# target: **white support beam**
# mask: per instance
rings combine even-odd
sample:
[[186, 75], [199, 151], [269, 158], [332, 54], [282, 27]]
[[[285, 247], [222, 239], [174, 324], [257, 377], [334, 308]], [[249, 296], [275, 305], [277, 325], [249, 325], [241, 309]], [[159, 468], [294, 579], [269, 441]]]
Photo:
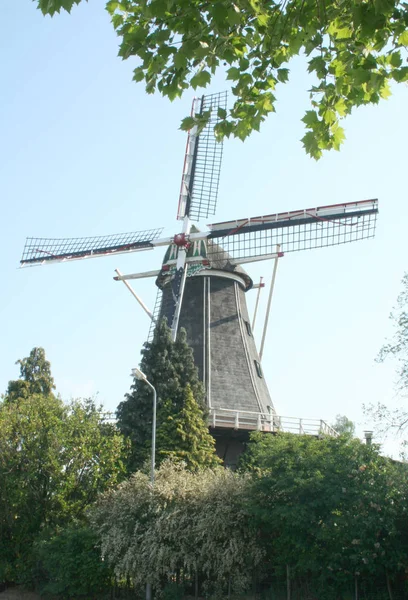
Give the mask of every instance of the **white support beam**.
[[259, 284], [255, 284], [252, 288], [258, 288], [258, 290], [255, 307], [254, 312], [254, 314], [252, 324], [252, 331], [254, 331], [259, 302], [261, 289], [264, 287], [263, 281], [263, 277], [260, 277], [260, 281]]
[[271, 304], [274, 288], [278, 263], [280, 252], [280, 244], [276, 245], [277, 257], [275, 258], [271, 283], [266, 313], [264, 326], [259, 356], [261, 361], [262, 359], [264, 346], [268, 324]]
[[[113, 278], [116, 281], [123, 281], [135, 279], [147, 278], [152, 277], [156, 277], [160, 274], [160, 270], [153, 270], [155, 271], [150, 271], [132, 274], [126, 275], [119, 275]], [[116, 272], [118, 273], [118, 271], [116, 268]]]
[[155, 319], [153, 314], [147, 307], [136, 293], [131, 286], [123, 277], [122, 273], [117, 269], [115, 269], [116, 272], [118, 276], [118, 280], [121, 280], [131, 293], [137, 301], [146, 314], [147, 314], [152, 321], [155, 322]]

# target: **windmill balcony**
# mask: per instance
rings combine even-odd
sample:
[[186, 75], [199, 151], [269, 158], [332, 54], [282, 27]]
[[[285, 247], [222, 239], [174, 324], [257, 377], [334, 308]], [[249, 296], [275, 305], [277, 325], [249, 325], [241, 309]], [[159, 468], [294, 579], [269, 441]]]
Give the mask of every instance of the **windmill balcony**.
[[225, 408], [210, 408], [209, 424], [212, 429], [229, 429], [247, 431], [260, 431], [273, 433], [282, 432], [286, 432], [295, 434], [317, 436], [315, 437], [328, 436], [338, 437], [338, 433], [326, 421], [319, 419], [305, 419], [294, 417], [278, 416], [274, 414], [236, 410]]

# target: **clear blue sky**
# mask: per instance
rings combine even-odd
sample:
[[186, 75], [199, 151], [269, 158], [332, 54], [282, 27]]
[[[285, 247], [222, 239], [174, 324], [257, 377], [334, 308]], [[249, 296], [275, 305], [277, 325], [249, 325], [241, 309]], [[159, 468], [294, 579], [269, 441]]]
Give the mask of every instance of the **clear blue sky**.
[[[91, 1], [74, 9], [72, 13], [44, 19], [30, 0], [21, 0], [1, 6], [0, 185], [1, 210], [0, 391], [19, 373], [14, 361], [27, 355], [33, 346], [43, 346], [50, 360], [58, 390], [64, 399], [97, 394], [108, 410], [114, 410], [130, 387], [130, 369], [137, 365], [150, 323], [123, 285], [112, 280], [116, 266], [126, 273], [158, 268], [163, 255], [158, 251], [19, 270], [19, 261], [26, 236], [60, 237], [96, 235], [164, 226], [169, 235], [177, 231], [176, 213], [186, 134], [178, 130], [180, 119], [189, 112], [192, 94], [172, 104], [158, 96], [146, 96], [142, 84], [132, 83], [132, 64], [116, 58], [118, 42], [101, 2]], [[338, 412], [362, 424], [362, 402], [395, 402], [393, 365], [378, 365], [373, 361], [386, 336], [392, 332], [388, 317], [400, 288], [400, 281], [408, 265], [408, 207], [406, 185], [408, 124], [406, 114], [408, 91], [404, 84], [394, 89], [393, 97], [378, 107], [361, 108], [345, 121], [347, 139], [341, 152], [327, 154], [318, 164], [306, 156], [299, 141], [303, 134], [300, 118], [307, 106], [309, 83], [299, 60], [292, 68], [292, 84], [280, 88], [278, 111], [248, 142], [226, 141], [217, 215], [214, 221], [377, 197], [381, 206], [376, 239], [367, 242], [288, 255], [280, 263], [263, 366], [278, 414], [333, 420]], [[135, 286], [147, 304], [153, 306], [155, 294], [154, 280], [144, 280]], [[272, 264], [262, 262], [247, 268], [253, 278], [270, 277]], [[225, 89], [221, 77], [211, 91]], [[248, 304], [253, 308], [255, 293], [248, 293]]]

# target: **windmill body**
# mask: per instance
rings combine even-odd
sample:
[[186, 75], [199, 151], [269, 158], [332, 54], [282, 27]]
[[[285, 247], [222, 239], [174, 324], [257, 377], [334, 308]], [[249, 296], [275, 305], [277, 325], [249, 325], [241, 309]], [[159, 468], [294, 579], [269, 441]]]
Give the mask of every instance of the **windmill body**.
[[[254, 285], [242, 265], [256, 261], [276, 259], [293, 251], [307, 250], [358, 241], [374, 236], [378, 206], [378, 200], [366, 200], [233, 220], [209, 225], [206, 231], [198, 231], [191, 221], [202, 221], [215, 213], [223, 145], [215, 140], [214, 127], [226, 108], [226, 93], [204, 96], [193, 102], [192, 115], [208, 120], [201, 132], [195, 126], [188, 136], [177, 215], [180, 224], [179, 233], [171, 237], [161, 237], [162, 229], [87, 238], [55, 239], [27, 238], [21, 262], [22, 267], [161, 248], [167, 248], [162, 266], [159, 270], [123, 275], [118, 271], [116, 279], [125, 282], [152, 320], [153, 329], [158, 318], [166, 317], [175, 340], [179, 326], [186, 328], [188, 342], [193, 348], [196, 364], [205, 387], [211, 428], [215, 435], [219, 454], [232, 465], [249, 431], [256, 429], [266, 431], [295, 430], [301, 433], [332, 433], [322, 420], [316, 426], [298, 418], [294, 428], [275, 412], [264, 376], [252, 331], [246, 303], [246, 293]], [[155, 276], [160, 295], [154, 313], [150, 313], [132, 290], [128, 280]]]
[[[222, 451], [223, 459], [227, 448], [225, 440], [229, 439], [228, 450], [236, 454], [234, 448], [241, 444], [232, 442], [232, 435], [235, 430], [235, 415], [237, 411], [243, 415], [261, 415], [261, 423], [268, 423], [275, 413], [263, 373], [251, 326], [246, 300], [246, 292], [252, 288], [252, 281], [243, 268], [231, 262], [231, 257], [216, 244], [200, 242], [199, 247], [192, 247], [187, 258], [201, 259], [206, 264], [193, 263], [187, 273], [179, 325], [186, 330], [188, 343], [192, 347], [196, 366], [206, 391], [206, 400], [210, 415], [218, 415], [230, 420], [221, 427], [213, 427], [219, 445], [225, 445]], [[171, 319], [173, 299], [171, 271], [166, 270], [177, 249], [173, 244], [166, 253], [161, 272], [156, 281], [161, 293], [159, 318]], [[257, 416], [253, 423], [254, 430], [258, 426]]]

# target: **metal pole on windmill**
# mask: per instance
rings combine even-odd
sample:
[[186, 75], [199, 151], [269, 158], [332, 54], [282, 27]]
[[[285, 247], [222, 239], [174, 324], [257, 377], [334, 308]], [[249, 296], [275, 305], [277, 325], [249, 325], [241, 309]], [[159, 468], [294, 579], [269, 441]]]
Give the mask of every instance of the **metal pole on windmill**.
[[259, 302], [260, 294], [262, 287], [264, 287], [263, 281], [263, 277], [260, 277], [260, 281], [258, 285], [258, 289], [255, 306], [253, 319], [252, 324], [252, 331], [254, 331], [257, 313]]
[[136, 293], [128, 282], [124, 279], [123, 280], [123, 275], [120, 271], [119, 269], [115, 269], [116, 274], [117, 273], [119, 280], [123, 281], [123, 282], [137, 301], [141, 307], [149, 317], [152, 321], [155, 321], [154, 315], [152, 313], [143, 302], [139, 296]]
[[264, 346], [268, 324], [271, 304], [274, 288], [279, 257], [280, 249], [280, 243], [276, 247], [276, 251], [277, 255], [274, 261], [274, 265], [270, 289], [269, 294], [267, 307], [264, 326], [261, 343], [260, 351], [259, 355], [261, 361], [262, 359]]

